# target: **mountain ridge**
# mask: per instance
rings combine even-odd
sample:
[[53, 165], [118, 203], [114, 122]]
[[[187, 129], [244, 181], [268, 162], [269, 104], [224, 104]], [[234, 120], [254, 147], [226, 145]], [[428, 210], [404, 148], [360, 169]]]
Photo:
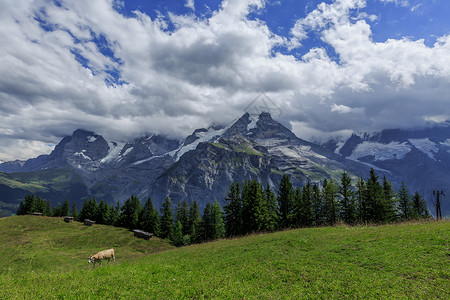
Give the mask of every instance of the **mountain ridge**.
[[[399, 130], [387, 130], [382, 132], [355, 134], [340, 144], [331, 142], [320, 145], [298, 138], [292, 131], [273, 119], [269, 113], [257, 114], [246, 113], [226, 126], [213, 126], [197, 129], [183, 140], [171, 139], [162, 135], [151, 134], [120, 143], [106, 140], [97, 133], [79, 128], [70, 136], [63, 138], [49, 155], [44, 155], [24, 161], [6, 162], [0, 164], [0, 172], [12, 173], [23, 172], [36, 172], [55, 169], [71, 169], [80, 176], [87, 191], [86, 197], [93, 196], [114, 203], [125, 200], [133, 194], [142, 199], [150, 197], [158, 207], [167, 195], [174, 203], [183, 200], [200, 202], [201, 209], [209, 201], [217, 200], [223, 205], [227, 189], [232, 182], [254, 179], [275, 188], [281, 178], [281, 174], [288, 174], [297, 187], [309, 181], [320, 182], [324, 177], [339, 180], [344, 170], [356, 177], [365, 177], [372, 167], [399, 186], [408, 169], [415, 169], [412, 161], [421, 162], [427, 171], [436, 168], [445, 173], [445, 163], [443, 168], [433, 155], [444, 158], [446, 163], [450, 161], [450, 132], [443, 126], [435, 132], [431, 128], [418, 133]], [[418, 181], [409, 177], [404, 181], [421, 192], [430, 193]], [[440, 143], [436, 154], [431, 143]]]

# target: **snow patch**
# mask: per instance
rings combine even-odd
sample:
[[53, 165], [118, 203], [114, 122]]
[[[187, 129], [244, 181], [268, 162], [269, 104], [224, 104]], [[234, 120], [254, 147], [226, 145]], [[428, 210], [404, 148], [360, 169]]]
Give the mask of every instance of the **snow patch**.
[[387, 160], [398, 159], [402, 159], [405, 155], [411, 151], [411, 146], [406, 143], [392, 142], [388, 144], [384, 144], [372, 142], [365, 141], [357, 146], [356, 148], [348, 158], [352, 160], [358, 160], [363, 157], [371, 155], [375, 157], [375, 160], [382, 161]]
[[[251, 121], [247, 126], [247, 131], [249, 131], [257, 127], [257, 123], [259, 119], [259, 117], [260, 116], [256, 115], [253, 114], [249, 116], [250, 121]], [[250, 134], [249, 132], [248, 134]]]
[[[450, 148], [450, 139], [445, 140], [447, 141], [441, 142], [440, 141], [440, 145], [444, 146], [445, 147]], [[450, 153], [450, 149], [448, 149], [447, 152]]]
[[93, 143], [94, 142], [97, 140], [97, 137], [93, 136], [88, 136], [87, 138], [87, 142]]
[[121, 156], [123, 157], [127, 155], [132, 151], [134, 147], [131, 147], [126, 150], [125, 151]]
[[416, 148], [420, 151], [424, 153], [430, 158], [434, 160], [435, 160], [434, 156], [439, 150], [438, 146], [427, 138], [423, 138], [425, 139], [409, 139], [409, 142]]
[[138, 161], [135, 162], [130, 165], [134, 165], [133, 166], [139, 165], [152, 160], [158, 158], [165, 157], [163, 156], [170, 155], [166, 153], [166, 154], [161, 155], [157, 156], [153, 156], [149, 158]]
[[74, 156], [79, 156], [87, 160], [93, 160], [90, 157], [85, 154], [85, 152], [88, 150], [81, 150], [83, 151], [74, 153]]
[[116, 143], [116, 145], [113, 144], [115, 143], [109, 142], [109, 149], [110, 149], [108, 153], [100, 162], [103, 163], [107, 163], [113, 161], [118, 161], [120, 157], [120, 153], [123, 148], [125, 145], [125, 143]]
[[340, 154], [340, 151], [345, 144], [347, 142], [339, 142], [335, 145], [337, 146], [334, 152], [337, 154]]
[[211, 127], [205, 132], [197, 132], [196, 135], [198, 139], [191, 143], [187, 145], [182, 145], [179, 149], [169, 152], [168, 154], [175, 158], [176, 161], [178, 161], [182, 155], [192, 150], [196, 149], [199, 144], [203, 142], [213, 143], [218, 141], [221, 137], [235, 122], [233, 122], [226, 127], [222, 129], [215, 129]]

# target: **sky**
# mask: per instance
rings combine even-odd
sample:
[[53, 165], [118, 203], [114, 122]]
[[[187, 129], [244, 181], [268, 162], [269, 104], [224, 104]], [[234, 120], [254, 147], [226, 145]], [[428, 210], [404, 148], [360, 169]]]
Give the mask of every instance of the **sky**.
[[390, 128], [407, 128], [425, 126], [450, 119], [450, 0], [239, 0], [80, 0], [74, 1], [52, 0], [0, 0], [0, 160], [26, 159], [51, 152], [55, 144], [78, 128], [95, 131], [110, 140], [125, 141], [150, 133], [164, 134], [174, 138], [183, 138], [196, 129], [214, 124], [226, 124], [247, 112], [270, 111], [275, 119], [293, 130], [299, 137], [313, 141], [325, 140], [329, 137], [344, 137], [355, 131], [374, 131]]

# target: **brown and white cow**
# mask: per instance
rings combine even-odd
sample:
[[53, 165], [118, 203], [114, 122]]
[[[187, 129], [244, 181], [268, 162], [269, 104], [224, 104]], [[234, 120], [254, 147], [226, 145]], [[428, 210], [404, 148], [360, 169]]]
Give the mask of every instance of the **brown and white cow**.
[[107, 250], [101, 251], [89, 257], [89, 262], [87, 263], [94, 263], [93, 267], [95, 267], [95, 263], [98, 262], [101, 266], [101, 261], [104, 260], [108, 260], [108, 264], [111, 258], [112, 258], [115, 263], [115, 253], [113, 248]]

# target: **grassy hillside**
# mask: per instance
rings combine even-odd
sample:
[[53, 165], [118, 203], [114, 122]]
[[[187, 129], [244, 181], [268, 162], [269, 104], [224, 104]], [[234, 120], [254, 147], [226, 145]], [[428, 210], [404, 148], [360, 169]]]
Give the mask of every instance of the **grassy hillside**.
[[[373, 227], [337, 227], [302, 229], [202, 244], [154, 253], [171, 247], [158, 240], [148, 242], [130, 239], [129, 233], [120, 229], [103, 226], [85, 227], [79, 224], [65, 224], [60, 220], [44, 217], [40, 223], [31, 217], [13, 217], [0, 220], [0, 233], [2, 237], [6, 235], [7, 242], [0, 245], [0, 287], [0, 299], [29, 298], [75, 298], [84, 299], [107, 298], [152, 298], [156, 299], [181, 298], [271, 299], [276, 298], [296, 299], [303, 298], [407, 298], [450, 299], [450, 222], [411, 223]], [[89, 267], [86, 258], [89, 253], [112, 246], [116, 248], [118, 262], [94, 269]]]
[[81, 207], [83, 199], [88, 196], [87, 190], [80, 176], [71, 170], [61, 169], [50, 169], [35, 172], [19, 173], [12, 173], [8, 174], [0, 172], [0, 217], [10, 216], [15, 213], [20, 202], [28, 194], [39, 194], [44, 200], [49, 200], [52, 206], [60, 206], [66, 198], [72, 203], [77, 202], [77, 206]]

